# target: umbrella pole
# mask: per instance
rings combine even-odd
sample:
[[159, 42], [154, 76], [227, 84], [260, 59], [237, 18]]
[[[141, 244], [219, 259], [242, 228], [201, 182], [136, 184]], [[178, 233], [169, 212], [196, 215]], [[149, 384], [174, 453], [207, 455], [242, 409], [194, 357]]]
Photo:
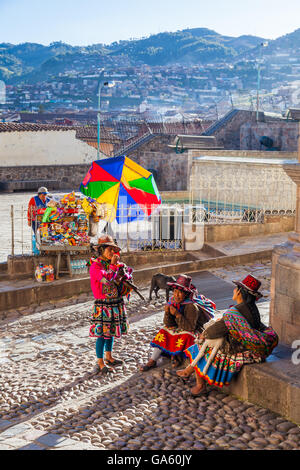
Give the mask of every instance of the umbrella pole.
[[98, 94], [98, 106], [97, 123], [97, 160], [99, 160], [100, 156], [100, 98], [101, 88], [99, 83]]
[[130, 207], [129, 205], [127, 216], [127, 254], [129, 251], [129, 225], [128, 227], [129, 221], [128, 221], [130, 214]]

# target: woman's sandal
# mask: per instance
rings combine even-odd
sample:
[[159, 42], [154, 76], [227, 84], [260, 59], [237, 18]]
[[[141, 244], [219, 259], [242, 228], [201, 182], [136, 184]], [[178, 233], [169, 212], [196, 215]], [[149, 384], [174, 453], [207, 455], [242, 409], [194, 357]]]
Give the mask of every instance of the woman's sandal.
[[91, 372], [91, 374], [92, 374], [94, 375], [99, 373], [100, 372], [100, 368], [98, 364], [96, 364]]
[[206, 395], [209, 393], [206, 387], [202, 387], [204, 388], [199, 392], [196, 394], [192, 394], [194, 393], [190, 392], [190, 395], [195, 398], [198, 397]]
[[172, 356], [171, 359], [171, 366], [174, 370], [175, 369], [181, 365], [181, 363], [180, 358], [179, 360], [176, 356]]
[[109, 368], [106, 366], [105, 366], [101, 369], [100, 367], [99, 370], [100, 368], [99, 373], [102, 374], [106, 374], [110, 372], [113, 372], [113, 369]]
[[184, 378], [188, 378], [192, 375], [193, 371], [193, 370], [187, 375], [181, 375], [177, 373], [180, 372], [185, 371], [189, 368], [187, 367], [184, 369], [183, 369], [176, 371], [176, 375], [179, 377]]
[[151, 365], [146, 364], [140, 367], [140, 371], [143, 372], [145, 372], [153, 368], [156, 368], [157, 366], [157, 364], [155, 363]]
[[189, 376], [184, 376], [180, 375], [177, 373], [178, 371], [175, 372], [177, 378], [181, 379], [184, 383], [187, 383], [189, 379], [191, 374], [187, 375]]
[[105, 359], [105, 363], [106, 361], [109, 365], [113, 366], [122, 365], [123, 363], [123, 361], [118, 359], [114, 359], [111, 361], [107, 359]]
[[178, 376], [176, 373], [176, 377], [178, 378], [185, 384], [188, 382], [189, 378], [190, 377], [186, 377]]

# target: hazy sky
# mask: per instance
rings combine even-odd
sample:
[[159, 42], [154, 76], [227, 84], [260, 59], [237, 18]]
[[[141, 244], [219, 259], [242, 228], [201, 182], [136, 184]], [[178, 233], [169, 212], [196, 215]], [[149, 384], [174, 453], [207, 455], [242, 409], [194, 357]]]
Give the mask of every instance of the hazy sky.
[[214, 30], [219, 33], [235, 37], [244, 34], [256, 35], [269, 39], [274, 39], [300, 28], [300, 0], [224, 0], [58, 0], [0, 0], [0, 42], [9, 42], [15, 44], [23, 42], [35, 42], [47, 45], [51, 42], [60, 40], [73, 45], [86, 45], [98, 43], [108, 44], [121, 39], [137, 38], [166, 31], [174, 31], [187, 28], [204, 27]]

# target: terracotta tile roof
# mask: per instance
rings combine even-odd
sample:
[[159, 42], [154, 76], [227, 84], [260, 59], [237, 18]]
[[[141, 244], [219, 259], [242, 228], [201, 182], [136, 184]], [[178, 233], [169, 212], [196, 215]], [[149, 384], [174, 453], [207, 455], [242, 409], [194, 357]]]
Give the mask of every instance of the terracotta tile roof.
[[[115, 124], [112, 128], [101, 125], [101, 138], [107, 139], [109, 141], [117, 141], [121, 138], [117, 135], [123, 135], [123, 140], [126, 134], [127, 139], [132, 137], [132, 135], [143, 135], [151, 130], [154, 133], [187, 134], [197, 133], [199, 136], [200, 130], [204, 131], [210, 125], [206, 122], [201, 123], [193, 121], [195, 122], [179, 123], [153, 123], [151, 122], [147, 124], [143, 123], [137, 125], [129, 122]], [[0, 123], [0, 132], [13, 132], [36, 131], [61, 131], [76, 130], [76, 137], [80, 139], [97, 139], [97, 126], [76, 126], [52, 124], [32, 123], [24, 123], [8, 122], [6, 123]]]
[[10, 122], [8, 123], [0, 123], [0, 132], [18, 132], [35, 131], [33, 132], [40, 131], [64, 131], [75, 130], [78, 128], [74, 126], [56, 125], [48, 124], [20, 123]]
[[[113, 144], [109, 143], [106, 143], [102, 141], [100, 143], [100, 152], [108, 156], [114, 156], [114, 148]], [[96, 149], [98, 148], [97, 142], [93, 141], [86, 141], [88, 140], [84, 141], [89, 145]]]
[[[76, 138], [86, 141], [97, 141], [98, 131], [97, 126], [89, 126], [85, 127], [77, 127], [76, 130]], [[113, 129], [105, 127], [104, 128], [101, 124], [100, 131], [101, 141], [105, 141], [111, 143], [116, 143], [120, 141], [119, 137], [113, 133]]]

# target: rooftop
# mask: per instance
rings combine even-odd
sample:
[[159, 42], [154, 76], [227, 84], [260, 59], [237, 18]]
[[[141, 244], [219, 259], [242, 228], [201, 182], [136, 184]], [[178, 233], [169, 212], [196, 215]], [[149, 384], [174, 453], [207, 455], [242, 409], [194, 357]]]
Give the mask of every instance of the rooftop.
[[11, 122], [7, 122], [9, 123], [0, 123], [0, 132], [25, 132], [52, 131], [68, 131], [77, 129], [76, 127], [72, 126], [64, 126], [49, 124], [51, 125], [43, 124], [20, 123]]

